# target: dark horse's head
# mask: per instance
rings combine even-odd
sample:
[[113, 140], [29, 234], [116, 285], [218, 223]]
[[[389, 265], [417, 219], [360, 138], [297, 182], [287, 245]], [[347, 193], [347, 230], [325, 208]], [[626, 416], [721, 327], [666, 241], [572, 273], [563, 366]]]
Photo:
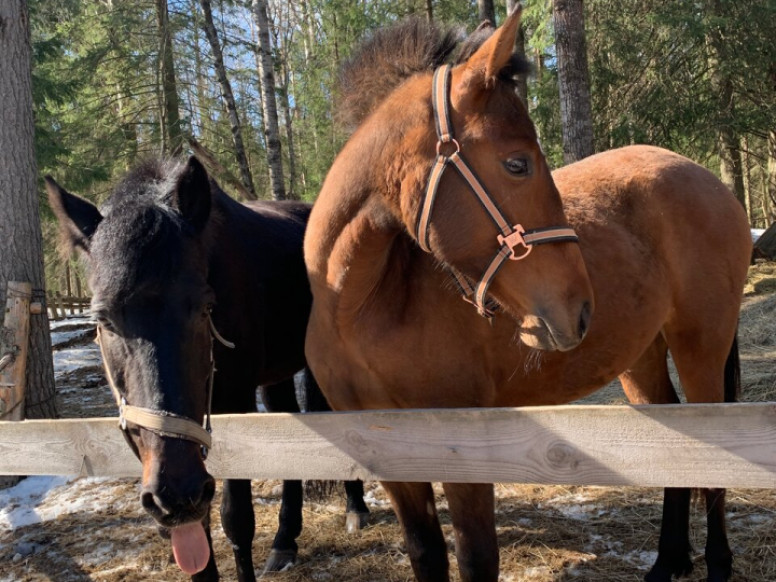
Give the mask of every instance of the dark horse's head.
[[[208, 284], [208, 246], [214, 226], [213, 194], [218, 187], [195, 158], [187, 162], [165, 161], [148, 162], [129, 174], [117, 187], [100, 211], [88, 201], [67, 192], [47, 176], [48, 196], [67, 244], [82, 251], [89, 273], [93, 313], [96, 318], [106, 371], [119, 399], [133, 408], [145, 409], [160, 418], [183, 418], [201, 425], [208, 406], [209, 377], [212, 372], [210, 314], [216, 297]], [[171, 530], [176, 559], [183, 570], [201, 570], [207, 562], [207, 544], [201, 522], [206, 518], [215, 489], [214, 479], [206, 472], [200, 443], [156, 429], [142, 428], [132, 421], [126, 423], [125, 436], [143, 465], [141, 503], [160, 525]]]

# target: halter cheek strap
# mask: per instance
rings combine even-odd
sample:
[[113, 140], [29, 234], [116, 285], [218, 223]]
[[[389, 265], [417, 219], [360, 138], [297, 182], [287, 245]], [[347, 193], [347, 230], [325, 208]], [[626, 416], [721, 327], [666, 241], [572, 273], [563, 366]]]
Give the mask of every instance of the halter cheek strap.
[[499, 247], [478, 283], [472, 284], [466, 276], [451, 268], [452, 273], [466, 300], [474, 304], [480, 314], [488, 318], [494, 316], [495, 302], [487, 300], [487, 291], [494, 278], [507, 259], [518, 261], [527, 257], [535, 245], [556, 242], [578, 242], [578, 237], [572, 228], [561, 226], [526, 230], [520, 223], [512, 225], [506, 218], [462, 154], [459, 142], [454, 138], [449, 107], [449, 98], [451, 71], [451, 65], [443, 65], [434, 72], [432, 90], [432, 101], [437, 137], [437, 155], [431, 170], [416, 225], [416, 237], [421, 248], [431, 254], [429, 238], [432, 212], [439, 185], [445, 169], [452, 165], [470, 188], [485, 211], [493, 221], [498, 231], [496, 241]]
[[210, 317], [208, 318], [211, 334], [210, 362], [211, 366], [207, 386], [207, 408], [204, 426], [190, 418], [170, 412], [139, 407], [128, 404], [125, 397], [119, 391], [105, 355], [101, 339], [101, 327], [97, 325], [97, 336], [95, 341], [99, 345], [106, 377], [119, 409], [119, 426], [127, 437], [128, 423], [165, 436], [178, 438], [192, 441], [201, 445], [203, 459], [207, 458], [208, 452], [212, 445], [211, 428], [211, 417], [213, 386], [216, 369], [213, 353], [213, 338], [229, 348], [235, 348], [234, 344], [224, 339], [217, 331]]

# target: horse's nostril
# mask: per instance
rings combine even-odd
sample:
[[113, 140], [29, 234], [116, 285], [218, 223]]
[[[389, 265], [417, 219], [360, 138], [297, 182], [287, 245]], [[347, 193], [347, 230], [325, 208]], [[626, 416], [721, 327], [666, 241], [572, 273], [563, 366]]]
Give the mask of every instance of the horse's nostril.
[[145, 491], [141, 493], [141, 503], [143, 508], [148, 511], [152, 513], [157, 513], [161, 510], [153, 493], [149, 491]]
[[215, 480], [209, 475], [207, 479], [203, 485], [202, 496], [201, 498], [202, 502], [207, 503], [211, 502], [215, 494]]
[[585, 335], [589, 327], [591, 316], [591, 307], [590, 302], [584, 302], [580, 315], [578, 332], [580, 338], [584, 338]]

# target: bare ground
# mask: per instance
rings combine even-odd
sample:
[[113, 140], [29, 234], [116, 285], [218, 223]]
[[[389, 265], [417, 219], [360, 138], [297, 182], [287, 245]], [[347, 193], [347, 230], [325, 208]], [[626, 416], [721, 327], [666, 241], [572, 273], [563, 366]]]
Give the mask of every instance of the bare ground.
[[[525, 485], [497, 485], [497, 519], [503, 582], [640, 581], [654, 560], [660, 523], [662, 491], [648, 488], [563, 487]], [[0, 531], [0, 580], [76, 582], [95, 580], [119, 582], [188, 580], [171, 561], [169, 543], [158, 536], [151, 520], [140, 510], [135, 480], [80, 480], [61, 488], [63, 492], [74, 489], [78, 498], [104, 497], [98, 508], [67, 514], [41, 524]], [[321, 581], [395, 582], [413, 580], [397, 521], [380, 486], [370, 482], [367, 486], [371, 515], [370, 525], [357, 535], [344, 534], [344, 499], [337, 495], [319, 503], [308, 503], [304, 511], [305, 526], [301, 538], [298, 564], [291, 570], [271, 577], [278, 582]], [[744, 391], [741, 399], [752, 401], [776, 400], [776, 263], [761, 263], [752, 268], [741, 317], [740, 342]], [[776, 578], [776, 490], [729, 490], [728, 495], [729, 538], [736, 558], [733, 582], [773, 582]], [[68, 373], [58, 380], [62, 417], [107, 416], [114, 415], [114, 404], [97, 365]], [[253, 483], [258, 528], [253, 549], [255, 563], [259, 569], [269, 551], [277, 521], [279, 481]], [[692, 513], [692, 540], [695, 551], [695, 571], [687, 580], [697, 582], [705, 581], [703, 557], [705, 530], [703, 505], [696, 504]], [[216, 511], [212, 512], [215, 549], [223, 580], [235, 580], [235, 570], [230, 549]], [[437, 498], [451, 562], [455, 562], [449, 515], [441, 491]], [[615, 382], [597, 394], [595, 401], [622, 402], [624, 397]], [[453, 580], [458, 580], [456, 568], [452, 568]]]

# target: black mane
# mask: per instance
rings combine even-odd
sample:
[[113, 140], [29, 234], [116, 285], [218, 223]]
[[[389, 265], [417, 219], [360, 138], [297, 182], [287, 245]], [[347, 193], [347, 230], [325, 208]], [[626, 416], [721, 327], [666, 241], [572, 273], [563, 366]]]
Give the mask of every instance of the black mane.
[[93, 262], [93, 277], [100, 282], [102, 290], [112, 296], [130, 296], [142, 286], [159, 286], [182, 266], [185, 239], [194, 236], [193, 228], [169, 204], [169, 197], [184, 166], [181, 161], [150, 159], [139, 165], [116, 186], [111, 196], [100, 209], [104, 217], [93, 238], [91, 252], [101, 259]]

